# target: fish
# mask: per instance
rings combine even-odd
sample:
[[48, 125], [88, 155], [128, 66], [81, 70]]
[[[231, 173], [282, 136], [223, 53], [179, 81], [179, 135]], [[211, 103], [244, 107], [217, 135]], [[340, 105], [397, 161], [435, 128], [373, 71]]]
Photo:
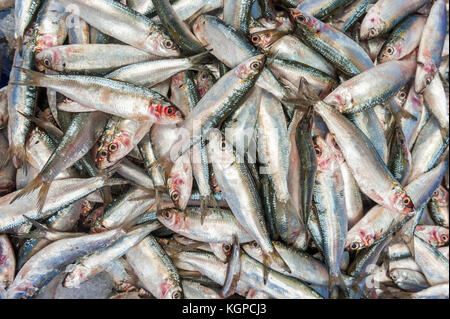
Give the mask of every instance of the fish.
[[447, 21], [446, 17], [447, 13], [444, 0], [441, 0], [434, 2], [424, 27], [419, 47], [417, 58], [418, 68], [417, 66], [414, 85], [416, 93], [422, 93], [425, 88], [430, 85], [438, 71], [437, 69], [441, 61], [441, 55], [445, 39], [447, 25]]
[[363, 39], [371, 39], [382, 35], [388, 32], [407, 16], [415, 12], [426, 4], [427, 0], [416, 0], [405, 2], [400, 0], [392, 1], [382, 0], [373, 5], [368, 11], [361, 23], [360, 36]]
[[23, 0], [2, 0], [0, 26], [5, 53], [2, 57], [2, 84], [0, 90], [0, 299], [78, 298], [83, 296], [120, 299], [448, 299], [448, 220], [449, 162], [447, 0], [257, 0]]

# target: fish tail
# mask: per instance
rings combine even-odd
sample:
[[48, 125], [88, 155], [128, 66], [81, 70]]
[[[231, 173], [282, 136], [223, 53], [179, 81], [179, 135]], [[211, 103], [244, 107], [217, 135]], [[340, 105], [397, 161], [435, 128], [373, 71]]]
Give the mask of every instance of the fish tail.
[[188, 59], [192, 65], [190, 68], [191, 69], [196, 70], [201, 69], [201, 66], [205, 59], [205, 58], [209, 56], [211, 50], [207, 50], [206, 52], [202, 52], [198, 54], [192, 56], [188, 58]]
[[161, 166], [162, 170], [163, 169], [166, 180], [167, 179], [174, 164], [174, 163], [170, 158], [169, 152], [166, 153], [160, 157], [155, 161], [149, 164], [149, 169], [151, 169], [157, 166]]
[[208, 205], [210, 202], [210, 196], [200, 196], [200, 203], [201, 221], [201, 225], [203, 225], [205, 217], [210, 214], [209, 213], [208, 209]]
[[339, 291], [343, 292], [345, 298], [348, 298], [349, 294], [343, 278], [342, 273], [337, 274], [339, 275], [331, 275], [330, 273], [329, 280], [328, 292], [330, 298], [336, 298], [338, 295]]
[[47, 76], [43, 74], [42, 73], [27, 69], [15, 66], [12, 67], [19, 70], [26, 76], [26, 79], [17, 81], [9, 82], [10, 85], [33, 86], [41, 86], [41, 80]]
[[21, 146], [11, 145], [8, 149], [6, 155], [4, 159], [0, 164], [0, 168], [1, 168], [8, 164], [8, 163], [11, 159], [13, 163], [16, 168], [17, 169], [21, 168], [27, 161], [27, 157], [26, 150], [25, 146]]
[[440, 131], [443, 143], [446, 143], [447, 138], [448, 140], [449, 134], [449, 130], [448, 128], [440, 127]]
[[52, 182], [41, 182], [41, 186], [42, 185], [39, 191], [37, 205], [39, 212], [41, 212], [45, 203], [49, 190], [51, 183]]
[[285, 271], [288, 273], [291, 273], [291, 269], [289, 267], [280, 255], [276, 249], [272, 249], [274, 250], [268, 254], [267, 255], [269, 260], [273, 261], [275, 263]]
[[18, 199], [23, 197], [28, 194], [41, 187], [44, 185], [44, 180], [41, 174], [39, 173], [32, 181], [17, 194], [16, 194], [10, 202], [10, 204], [11, 204]]

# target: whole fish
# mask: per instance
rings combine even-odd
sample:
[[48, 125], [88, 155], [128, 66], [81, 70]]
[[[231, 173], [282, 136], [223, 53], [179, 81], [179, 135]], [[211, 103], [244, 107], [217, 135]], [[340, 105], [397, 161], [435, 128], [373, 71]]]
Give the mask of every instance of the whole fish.
[[43, 287], [61, 271], [63, 267], [78, 258], [103, 247], [107, 246], [125, 234], [123, 229], [120, 228], [99, 234], [83, 235], [78, 237], [59, 240], [49, 245], [37, 253], [21, 268], [7, 292], [7, 297], [13, 299], [24, 299], [33, 297], [40, 292]]
[[[221, 20], [214, 16], [202, 15], [195, 22], [193, 26], [194, 34], [207, 49], [222, 62], [229, 67], [233, 68], [245, 60], [258, 55], [257, 51], [247, 40], [244, 36], [232, 27], [227, 25]], [[261, 75], [257, 83], [262, 88], [270, 92], [276, 97], [282, 99], [287, 95], [286, 90], [279, 82], [269, 68], [265, 67], [261, 72]]]
[[415, 12], [429, 1], [425, 0], [415, 0], [404, 2], [406, 1], [396, 0], [392, 1], [388, 0], [380, 0], [370, 8], [364, 18], [361, 24], [360, 35], [361, 39], [371, 39], [382, 35], [388, 32], [393, 28], [407, 16]]
[[[381, 205], [404, 214], [408, 214], [414, 211], [414, 204], [411, 199], [399, 183], [393, 177], [369, 141], [358, 130], [353, 124], [330, 106], [322, 102], [317, 102], [314, 107], [315, 111], [320, 115], [327, 125], [335, 139], [362, 192]], [[368, 165], [373, 165], [374, 169], [368, 169]], [[349, 140], [347, 137], [349, 133], [353, 137]], [[381, 191], [384, 193], [382, 196]]]
[[126, 253], [126, 257], [131, 266], [141, 282], [143, 282], [144, 287], [154, 296], [159, 299], [182, 299], [182, 290], [178, 273], [170, 258], [152, 235], [147, 235], [139, 244], [132, 248]]
[[126, 65], [133, 64], [149, 60], [156, 59], [156, 56], [127, 45], [111, 44], [73, 44], [69, 45], [63, 45], [50, 47], [42, 50], [36, 54], [35, 61], [37, 68], [42, 72], [45, 68], [66, 73], [70, 72], [97, 73], [107, 72]]
[[55, 0], [67, 9], [71, 7], [85, 21], [91, 26], [106, 34], [116, 38], [121, 41], [151, 54], [168, 57], [173, 56], [177, 56], [180, 54], [178, 46], [170, 38], [166, 33], [161, 26], [157, 25], [145, 16], [129, 8], [114, 0], [89, 1], [79, 0]]
[[441, 56], [444, 43], [447, 25], [447, 13], [444, 0], [439, 0], [434, 2], [423, 31], [421, 40], [419, 45], [419, 49], [417, 57], [418, 66], [416, 71], [415, 82], [414, 84], [416, 93], [422, 93], [425, 88], [430, 85], [438, 71], [441, 60]]
[[423, 29], [425, 25], [426, 18], [420, 15], [412, 15], [406, 18], [402, 22], [398, 24], [390, 34], [388, 38], [384, 43], [378, 56], [378, 62], [381, 63], [394, 60], [399, 60], [406, 56], [418, 47], [422, 34]]
[[218, 183], [234, 215], [247, 232], [258, 242], [265, 255], [264, 257], [267, 262], [272, 260], [284, 269], [289, 271], [285, 263], [275, 250], [270, 240], [263, 214], [261, 201], [256, 191], [254, 183], [243, 160], [236, 156], [231, 145], [226, 142], [222, 134], [218, 131], [211, 131], [209, 138], [208, 151], [209, 158], [211, 159]]

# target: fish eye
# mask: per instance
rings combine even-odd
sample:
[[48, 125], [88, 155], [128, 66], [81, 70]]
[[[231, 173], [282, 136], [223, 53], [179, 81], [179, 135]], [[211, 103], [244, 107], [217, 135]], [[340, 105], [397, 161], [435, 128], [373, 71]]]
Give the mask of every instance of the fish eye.
[[174, 42], [172, 40], [168, 39], [164, 40], [163, 44], [165, 48], [169, 49], [173, 49], [174, 47]]
[[170, 106], [169, 106], [164, 109], [164, 113], [168, 116], [172, 116], [175, 115], [176, 111], [174, 107]]
[[397, 280], [398, 279], [396, 274], [394, 273], [396, 272], [392, 272], [390, 275], [391, 279], [393, 280]]
[[113, 152], [117, 151], [118, 147], [116, 143], [113, 143], [109, 145], [109, 148], [108, 146], [109, 151]]
[[224, 244], [223, 247], [224, 252], [226, 253], [230, 252], [231, 248], [231, 245], [229, 244]]
[[166, 219], [170, 219], [172, 214], [169, 210], [167, 210], [163, 213], [163, 217]]
[[433, 80], [429, 77], [427, 77], [425, 81], [426, 85], [430, 85], [432, 81]]
[[390, 46], [388, 46], [386, 50], [386, 52], [388, 55], [392, 55], [395, 51], [394, 47]]
[[258, 70], [260, 67], [261, 63], [259, 62], [254, 62], [250, 65], [251, 69], [255, 70]]
[[302, 23], [306, 21], [306, 17], [305, 16], [300, 14], [300, 15], [297, 16], [297, 20]]
[[108, 155], [106, 151], [104, 150], [100, 152], [100, 156], [102, 157], [106, 157]]
[[258, 248], [259, 246], [257, 242], [255, 241], [256, 242], [252, 242], [252, 244], [251, 244], [253, 248]]
[[207, 79], [208, 76], [206, 72], [203, 72], [201, 76], [202, 79]]
[[357, 242], [355, 242], [351, 244], [350, 247], [352, 250], [356, 250], [360, 248], [360, 244]]
[[181, 293], [179, 291], [175, 291], [172, 295], [172, 299], [181, 299]]
[[447, 234], [444, 234], [440, 236], [440, 238], [442, 243], [446, 243], [448, 240], [449, 239]]
[[317, 156], [321, 156], [322, 155], [322, 151], [319, 147], [315, 146], [317, 147], [314, 147], [315, 153]]
[[371, 28], [369, 31], [370, 36], [375, 37], [377, 34], [377, 30], [375, 28]]
[[258, 43], [260, 41], [260, 37], [258, 35], [254, 35], [251, 37], [251, 41], [254, 43]]
[[171, 195], [171, 199], [175, 202], [178, 202], [179, 198], [179, 192], [177, 191], [173, 191]]
[[410, 199], [407, 197], [406, 196], [403, 200], [403, 203], [406, 204], [406, 205], [410, 203]]
[[437, 190], [436, 189], [433, 193], [433, 196], [437, 197], [439, 195], [439, 191]]
[[43, 60], [44, 66], [49, 67], [51, 66], [50, 60], [47, 58], [46, 58]]

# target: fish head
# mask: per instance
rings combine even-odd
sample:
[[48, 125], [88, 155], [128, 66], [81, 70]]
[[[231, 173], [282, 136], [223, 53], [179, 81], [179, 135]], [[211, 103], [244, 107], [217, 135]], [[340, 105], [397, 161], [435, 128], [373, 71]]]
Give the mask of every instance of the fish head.
[[297, 27], [303, 31], [305, 31], [313, 34], [320, 31], [321, 25], [320, 27], [320, 22], [315, 18], [307, 13], [302, 11], [295, 8], [291, 8], [288, 12], [289, 13], [289, 17], [292, 23]]
[[108, 139], [101, 144], [98, 148], [95, 160], [96, 165], [98, 169], [105, 169], [112, 166], [129, 153], [133, 147], [132, 139], [129, 134], [126, 134], [126, 132], [120, 132], [114, 135], [112, 139]]
[[185, 160], [187, 156], [182, 156], [177, 160], [172, 168], [167, 181], [167, 185], [169, 192], [171, 198], [176, 207], [181, 209], [185, 209], [189, 200], [191, 194], [193, 178], [192, 173], [192, 167], [189, 161]]
[[449, 240], [449, 231], [447, 228], [439, 226], [433, 226], [429, 225], [425, 226], [418, 225], [415, 230], [415, 234], [418, 235], [428, 243], [434, 247], [438, 247], [447, 245]]
[[317, 161], [317, 169], [320, 171], [334, 171], [337, 167], [337, 163], [336, 158], [332, 149], [328, 143], [320, 136], [318, 135], [313, 138], [314, 149]]
[[253, 45], [262, 49], [268, 49], [268, 47], [283, 36], [284, 34], [280, 32], [277, 30], [263, 30], [265, 31], [260, 31], [252, 33], [248, 36]]
[[68, 265], [66, 268], [66, 272], [69, 272], [68, 273], [65, 277], [62, 283], [62, 286], [66, 288], [79, 288], [80, 284], [86, 280], [84, 279], [89, 272], [89, 268], [86, 267], [80, 264], [77, 265]]
[[157, 212], [156, 216], [157, 218], [160, 222], [162, 224], [168, 228], [174, 231], [178, 231], [181, 229], [185, 228], [186, 216], [187, 216], [186, 212], [177, 208], [167, 208], [161, 210]]
[[161, 299], [182, 299], [183, 297], [183, 292], [178, 280], [177, 280], [171, 276], [168, 276], [161, 284], [160, 288], [161, 290]]
[[333, 152], [335, 157], [338, 162], [339, 163], [343, 163], [345, 160], [340, 147], [337, 143], [334, 137], [331, 133], [328, 133], [325, 138], [326, 143], [328, 144]]
[[228, 262], [231, 256], [232, 248], [232, 243], [224, 242], [220, 243], [211, 243], [209, 244], [211, 248], [212, 251], [217, 258], [223, 262], [226, 263]]
[[184, 116], [180, 109], [173, 104], [162, 101], [151, 101], [149, 105], [149, 111], [156, 120], [157, 118], [158, 124], [176, 124], [181, 122], [184, 120]]
[[448, 206], [449, 200], [449, 194], [447, 190], [441, 185], [433, 192], [432, 199], [437, 202], [439, 206]]
[[402, 186], [398, 183], [393, 183], [393, 189], [392, 187], [393, 192], [390, 192], [394, 194], [394, 195], [392, 199], [393, 208], [397, 211], [403, 214], [408, 215], [413, 214], [415, 209], [415, 207], [409, 195], [403, 190]]
[[328, 104], [336, 109], [340, 112], [342, 113], [350, 109], [353, 105], [353, 99], [350, 90], [348, 90], [345, 86], [341, 85], [341, 86], [332, 91], [329, 95], [325, 97], [324, 102]]
[[204, 96], [208, 90], [212, 87], [215, 81], [215, 79], [212, 73], [208, 70], [202, 70], [200, 71], [199, 71], [195, 79], [196, 84], [198, 93], [200, 98]]
[[60, 72], [64, 71], [64, 69], [63, 64], [65, 67], [65, 64], [62, 60], [57, 51], [50, 48], [48, 49], [42, 50], [35, 54], [35, 65], [38, 70], [41, 71], [48, 69], [54, 70]]
[[234, 155], [233, 148], [232, 144], [227, 141], [222, 133], [217, 129], [212, 129], [209, 135], [208, 146], [208, 157], [215, 167], [221, 170], [225, 169], [229, 167], [234, 163], [236, 159]]
[[177, 57], [181, 55], [180, 49], [176, 43], [167, 35], [157, 32], [152, 32], [147, 38], [144, 45], [149, 52], [162, 57]]
[[417, 94], [421, 94], [426, 88], [426, 87], [430, 85], [434, 78], [436, 73], [437, 68], [434, 64], [430, 64], [422, 63], [419, 61], [417, 61], [417, 65], [416, 72], [414, 87], [415, 87], [415, 91]]
[[263, 54], [261, 54], [248, 59], [243, 62], [237, 66], [233, 69], [237, 77], [238, 77], [243, 80], [251, 80], [256, 79], [256, 78], [260, 73], [263, 70], [266, 59], [266, 56]]
[[383, 47], [380, 51], [380, 52], [378, 56], [378, 62], [379, 64], [384, 63], [389, 61], [398, 60], [402, 51], [402, 49], [403, 41], [400, 41], [394, 44], [388, 44], [384, 46]]
[[194, 22], [192, 26], [192, 29], [194, 34], [203, 46], [204, 45], [208, 45], [208, 42], [205, 36], [206, 34], [206, 29], [208, 20], [208, 16], [204, 15], [200, 15]]
[[345, 246], [345, 250], [350, 251], [357, 251], [369, 246], [373, 244], [377, 238], [375, 231], [355, 226], [348, 232], [346, 239]]
[[261, 260], [263, 257], [263, 252], [261, 248], [257, 242], [256, 241], [252, 241], [254, 242], [247, 243], [243, 245], [242, 244], [242, 248], [248, 255], [257, 260]]
[[396, 268], [391, 270], [388, 272], [388, 275], [394, 282], [399, 283], [404, 282], [408, 279], [408, 275], [407, 271], [404, 270], [406, 269], [400, 269]]
[[406, 86], [405, 86], [399, 90], [394, 96], [393, 98], [395, 101], [399, 106], [403, 106], [404, 105], [406, 101], [408, 96], [408, 92], [409, 88]]
[[385, 22], [382, 18], [379, 10], [375, 6], [370, 10], [368, 12], [361, 23], [360, 32], [360, 38], [363, 40], [369, 40], [374, 38], [378, 36], [385, 28]]

